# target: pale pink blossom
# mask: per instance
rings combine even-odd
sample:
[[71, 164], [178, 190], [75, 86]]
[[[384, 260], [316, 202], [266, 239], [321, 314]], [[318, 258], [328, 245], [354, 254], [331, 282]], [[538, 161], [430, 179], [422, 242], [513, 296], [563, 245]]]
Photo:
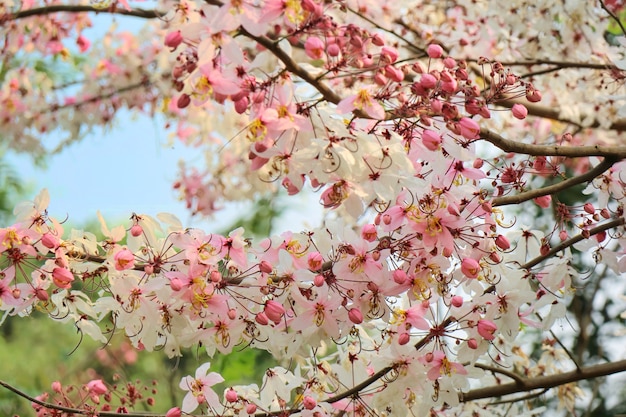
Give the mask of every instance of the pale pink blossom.
[[223, 377], [217, 373], [213, 372], [208, 373], [211, 364], [208, 362], [199, 367], [196, 371], [195, 377], [187, 376], [182, 378], [179, 385], [182, 390], [187, 391], [187, 393], [183, 400], [182, 409], [182, 413], [192, 413], [201, 403], [206, 403], [210, 406], [220, 405], [219, 397], [211, 387], [224, 381]]
[[369, 116], [375, 119], [381, 120], [385, 119], [385, 111], [381, 104], [377, 102], [368, 89], [360, 89], [357, 94], [346, 97], [337, 104], [337, 110], [343, 114], [353, 112], [354, 110], [363, 111]]

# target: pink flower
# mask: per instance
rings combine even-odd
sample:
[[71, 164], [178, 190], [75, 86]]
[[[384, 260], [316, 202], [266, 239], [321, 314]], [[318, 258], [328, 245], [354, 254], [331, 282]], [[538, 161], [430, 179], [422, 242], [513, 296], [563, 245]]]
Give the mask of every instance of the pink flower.
[[481, 268], [479, 264], [475, 259], [469, 258], [463, 258], [461, 265], [461, 270], [463, 274], [469, 278], [473, 279], [477, 278]]
[[420, 362], [427, 366], [431, 367], [427, 374], [428, 378], [433, 381], [444, 375], [451, 376], [455, 373], [466, 375], [467, 371], [462, 364], [449, 361], [443, 351], [436, 351], [431, 353], [428, 353], [419, 359]]
[[306, 41], [304, 45], [306, 55], [312, 59], [323, 59], [325, 46], [323, 41], [317, 37], [311, 35]]
[[194, 377], [189, 376], [183, 377], [179, 385], [182, 390], [188, 391], [183, 400], [182, 408], [182, 412], [187, 413], [191, 413], [197, 408], [199, 404], [205, 402], [210, 406], [215, 406], [220, 404], [219, 397], [211, 387], [216, 384], [223, 382], [224, 378], [216, 372], [207, 373], [210, 367], [210, 363], [208, 361], [197, 369]]
[[513, 105], [512, 109], [512, 113], [514, 117], [521, 120], [526, 118], [528, 113], [528, 111], [526, 107], [522, 104], [516, 103], [518, 104]]
[[479, 320], [477, 324], [477, 328], [478, 332], [483, 338], [487, 340], [491, 340], [495, 339], [494, 333], [497, 329], [496, 324], [489, 320]]
[[364, 111], [369, 116], [375, 119], [381, 120], [385, 119], [385, 113], [384, 109], [373, 97], [367, 89], [361, 89], [357, 94], [346, 97], [337, 104], [337, 110], [341, 113], [348, 113], [354, 110]]
[[115, 269], [119, 271], [131, 269], [135, 266], [134, 265], [135, 257], [131, 251], [127, 249], [123, 249], [115, 254], [114, 257], [115, 265]]

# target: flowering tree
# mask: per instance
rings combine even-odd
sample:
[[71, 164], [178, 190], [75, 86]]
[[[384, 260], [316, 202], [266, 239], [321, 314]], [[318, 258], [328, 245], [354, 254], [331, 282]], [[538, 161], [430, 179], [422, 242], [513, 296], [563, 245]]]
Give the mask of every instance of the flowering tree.
[[[59, 149], [96, 127], [111, 125], [122, 108], [158, 115], [174, 138], [206, 153], [205, 167], [182, 166], [175, 186], [193, 214], [212, 215], [226, 203], [282, 190], [288, 195], [314, 191], [327, 212], [319, 228], [251, 241], [240, 228], [226, 235], [185, 228], [175, 216], [133, 214], [128, 223], [111, 228], [101, 219], [104, 241], [77, 230], [68, 231], [48, 208], [48, 192], [15, 208], [16, 223], [0, 230], [2, 260], [1, 305], [5, 317], [42, 311], [105, 344], [112, 332], [124, 333], [135, 348], [177, 357], [187, 347], [200, 346], [209, 354], [205, 364], [179, 382], [186, 397], [166, 413], [170, 417], [186, 414], [257, 416], [508, 415], [514, 412], [542, 413], [532, 397], [557, 398], [561, 406], [573, 411], [580, 393], [577, 382], [626, 371], [623, 347], [601, 353], [585, 350], [590, 331], [603, 326], [601, 337], [623, 338], [624, 283], [616, 279], [626, 273], [625, 203], [626, 197], [626, 118], [624, 30], [619, 1], [501, 2], [488, 0], [449, 2], [353, 0], [162, 0], [151, 9], [106, 0], [82, 3], [1, 0], [2, 51], [0, 124], [7, 146], [37, 155], [52, 151], [45, 139], [52, 130], [67, 134]], [[72, 399], [62, 381], [52, 384], [52, 392], [33, 398], [2, 380], [1, 385], [31, 400], [38, 416], [83, 415], [112, 416], [127, 412], [135, 397], [113, 406], [109, 386], [94, 378]], [[283, 364], [259, 376], [258, 384], [230, 387], [218, 393], [212, 387], [224, 379], [210, 368], [210, 356], [243, 348], [266, 350]], [[97, 41], [84, 34], [96, 14], [114, 15], [114, 25]], [[149, 21], [141, 31], [119, 31], [122, 16]], [[602, 282], [609, 282], [613, 289], [597, 297]], [[592, 307], [576, 308], [574, 300], [591, 302]]]

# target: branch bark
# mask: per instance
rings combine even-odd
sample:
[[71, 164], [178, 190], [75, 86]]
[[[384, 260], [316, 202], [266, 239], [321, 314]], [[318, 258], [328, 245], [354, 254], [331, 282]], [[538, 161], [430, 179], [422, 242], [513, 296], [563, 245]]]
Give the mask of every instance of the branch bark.
[[522, 392], [526, 392], [538, 389], [547, 389], [566, 384], [583, 380], [596, 378], [626, 371], [626, 359], [620, 361], [596, 365], [583, 368], [580, 371], [576, 370], [569, 372], [554, 375], [542, 376], [524, 379], [520, 381], [472, 390], [466, 393], [462, 393], [460, 396], [460, 402], [467, 402], [485, 398], [492, 398]]
[[163, 17], [166, 13], [162, 11], [154, 10], [148, 10], [139, 8], [135, 8], [131, 10], [121, 9], [113, 6], [105, 9], [100, 9], [85, 5], [52, 5], [44, 7], [22, 10], [16, 13], [0, 16], [0, 21], [13, 20], [17, 20], [35, 16], [41, 16], [59, 12], [72, 13], [84, 13], [88, 12], [110, 14], [115, 14], [135, 17], [147, 19], [151, 19]]
[[626, 146], [602, 146], [598, 145], [584, 146], [537, 145], [520, 142], [507, 139], [492, 131], [485, 128], [481, 128], [480, 133], [480, 137], [506, 152], [510, 152], [535, 156], [558, 156], [574, 158], [596, 156], [600, 157], [613, 158], [620, 160], [626, 158]]
[[546, 195], [552, 195], [579, 184], [589, 182], [609, 169], [618, 161], [613, 158], [607, 158], [591, 170], [581, 175], [573, 177], [555, 184], [537, 189], [528, 191], [515, 195], [499, 197], [492, 199], [492, 205], [494, 207], [521, 203], [532, 199]]

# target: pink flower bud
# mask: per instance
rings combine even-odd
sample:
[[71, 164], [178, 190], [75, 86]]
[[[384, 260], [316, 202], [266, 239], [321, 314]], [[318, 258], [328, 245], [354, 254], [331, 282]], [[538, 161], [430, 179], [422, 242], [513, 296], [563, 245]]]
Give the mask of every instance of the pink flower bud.
[[473, 349], [477, 349], [478, 345], [477, 341], [473, 338], [472, 338], [467, 341], [467, 343], [469, 348]]
[[228, 310], [227, 315], [230, 320], [235, 320], [237, 316], [237, 311], [234, 309], [232, 308]]
[[214, 270], [210, 272], [210, 280], [214, 283], [220, 282], [222, 279], [222, 275], [219, 271], [215, 270]]
[[565, 241], [568, 237], [568, 232], [565, 230], [561, 230], [559, 233], [559, 238], [561, 241]]
[[265, 304], [264, 311], [268, 319], [272, 321], [277, 324], [280, 323], [282, 318], [285, 313], [285, 310], [282, 304], [272, 300], [268, 300]]
[[443, 50], [441, 46], [436, 44], [430, 44], [427, 48], [427, 53], [430, 58], [440, 58], [443, 54]]
[[477, 278], [481, 268], [479, 264], [475, 259], [471, 258], [463, 258], [461, 265], [461, 270], [463, 274], [469, 278], [473, 279]]
[[131, 227], [130, 232], [133, 237], [137, 237], [141, 236], [143, 232], [143, 228], [138, 224], [135, 224]]
[[593, 214], [595, 213], [595, 209], [592, 203], [586, 203], [583, 207], [584, 211], [589, 214]]
[[50, 233], [45, 233], [42, 237], [41, 241], [44, 246], [50, 249], [53, 249], [59, 246], [59, 238]]
[[327, 48], [327, 54], [332, 57], [335, 57], [339, 55], [341, 51], [339, 46], [336, 44], [329, 44]]
[[167, 411], [165, 417], [181, 417], [182, 413], [180, 408], [178, 407], [174, 407]]
[[451, 69], [455, 67], [456, 66], [456, 62], [453, 58], [449, 57], [446, 57], [443, 61], [444, 66], [449, 69]]
[[239, 114], [243, 114], [247, 110], [249, 103], [249, 99], [246, 97], [244, 97], [239, 100], [235, 101], [235, 111]]
[[246, 413], [249, 414], [253, 414], [256, 412], [257, 408], [257, 406], [253, 403], [248, 403], [246, 407]]
[[438, 150], [442, 141], [441, 135], [440, 135], [433, 131], [428, 129], [425, 129], [422, 134], [422, 142], [427, 149], [431, 151], [435, 151]]
[[43, 301], [48, 301], [49, 297], [48, 293], [43, 289], [42, 288], [38, 288], [35, 290], [35, 294], [38, 300]]
[[451, 305], [452, 305], [457, 308], [461, 307], [463, 304], [463, 297], [459, 296], [453, 296], [451, 300]]
[[134, 266], [135, 257], [131, 251], [127, 249], [123, 249], [119, 251], [114, 255], [114, 265], [116, 270], [120, 271], [130, 269], [132, 269]]
[[105, 394], [107, 392], [107, 388], [106, 386], [101, 379], [96, 379], [98, 380], [93, 380], [87, 383], [86, 386], [87, 390], [92, 394], [99, 395]]
[[53, 269], [52, 275], [54, 284], [63, 289], [68, 289], [71, 287], [71, 283], [74, 281], [74, 277], [71, 271], [66, 268], [57, 267]]
[[495, 339], [494, 333], [497, 329], [496, 324], [489, 320], [479, 320], [477, 324], [477, 329], [479, 334], [486, 340], [491, 340]]
[[393, 63], [397, 61], [399, 55], [398, 52], [395, 48], [387, 46], [383, 46], [381, 49], [381, 56], [385, 61], [389, 63]]
[[406, 345], [410, 340], [410, 335], [407, 333], [401, 333], [398, 338], [398, 343], [401, 345]]
[[323, 275], [316, 275], [314, 278], [314, 284], [315, 286], [320, 287], [324, 285], [325, 281], [325, 279]]
[[541, 93], [533, 88], [528, 88], [526, 91], [526, 97], [529, 102], [537, 102], [541, 101], [542, 97]]
[[480, 127], [477, 122], [471, 119], [464, 117], [459, 120], [458, 126], [460, 130], [461, 135], [467, 139], [478, 139], [480, 131]]
[[182, 42], [183, 41], [183, 37], [180, 30], [175, 30], [177, 31], [170, 32], [166, 34], [164, 44], [169, 47], [172, 48], [172, 51], [176, 49]]
[[170, 279], [170, 286], [173, 291], [180, 291], [183, 287], [183, 283], [180, 279], [175, 277]]
[[317, 404], [315, 399], [313, 397], [309, 396], [304, 396], [303, 401], [303, 405], [305, 409], [310, 410], [311, 410], [316, 407]]
[[544, 196], [538, 197], [533, 200], [536, 204], [542, 208], [549, 208], [551, 204], [551, 197], [550, 195], [546, 195]]
[[238, 398], [237, 392], [233, 389], [231, 388], [227, 390], [225, 396], [226, 401], [231, 402], [236, 402]]
[[260, 312], [255, 316], [255, 320], [258, 324], [263, 325], [267, 325], [269, 322], [268, 318], [264, 312]]
[[601, 231], [595, 235], [596, 241], [599, 243], [603, 242], [606, 238], [607, 234], [606, 235], [606, 231]]
[[394, 282], [401, 285], [407, 282], [409, 278], [408, 277], [405, 271], [401, 269], [396, 269], [398, 270], [394, 270], [393, 275]]
[[11, 291], [11, 296], [15, 299], [19, 299], [21, 296], [21, 289], [17, 288], [13, 288]]
[[355, 324], [359, 324], [363, 322], [363, 316], [361, 312], [358, 308], [353, 308], [349, 310], [348, 315], [349, 318], [351, 322]]
[[434, 88], [437, 84], [437, 78], [433, 76], [433, 75], [429, 73], [424, 73], [426, 74], [423, 74], [420, 80], [420, 85], [425, 89], [430, 89]]
[[54, 381], [51, 386], [51, 388], [54, 392], [59, 393], [63, 392], [62, 391], [62, 386], [60, 382], [58, 381]]
[[268, 274], [272, 272], [273, 271], [273, 267], [272, 266], [269, 262], [265, 261], [261, 261], [259, 265], [259, 268], [262, 273]]
[[508, 239], [504, 236], [502, 235], [498, 235], [496, 238], [495, 242], [498, 247], [503, 250], [508, 250], [510, 247], [510, 243]]
[[522, 104], [516, 103], [518, 104], [513, 105], [512, 109], [512, 113], [515, 118], [522, 120], [526, 118], [528, 114], [528, 111], [526, 107]]

